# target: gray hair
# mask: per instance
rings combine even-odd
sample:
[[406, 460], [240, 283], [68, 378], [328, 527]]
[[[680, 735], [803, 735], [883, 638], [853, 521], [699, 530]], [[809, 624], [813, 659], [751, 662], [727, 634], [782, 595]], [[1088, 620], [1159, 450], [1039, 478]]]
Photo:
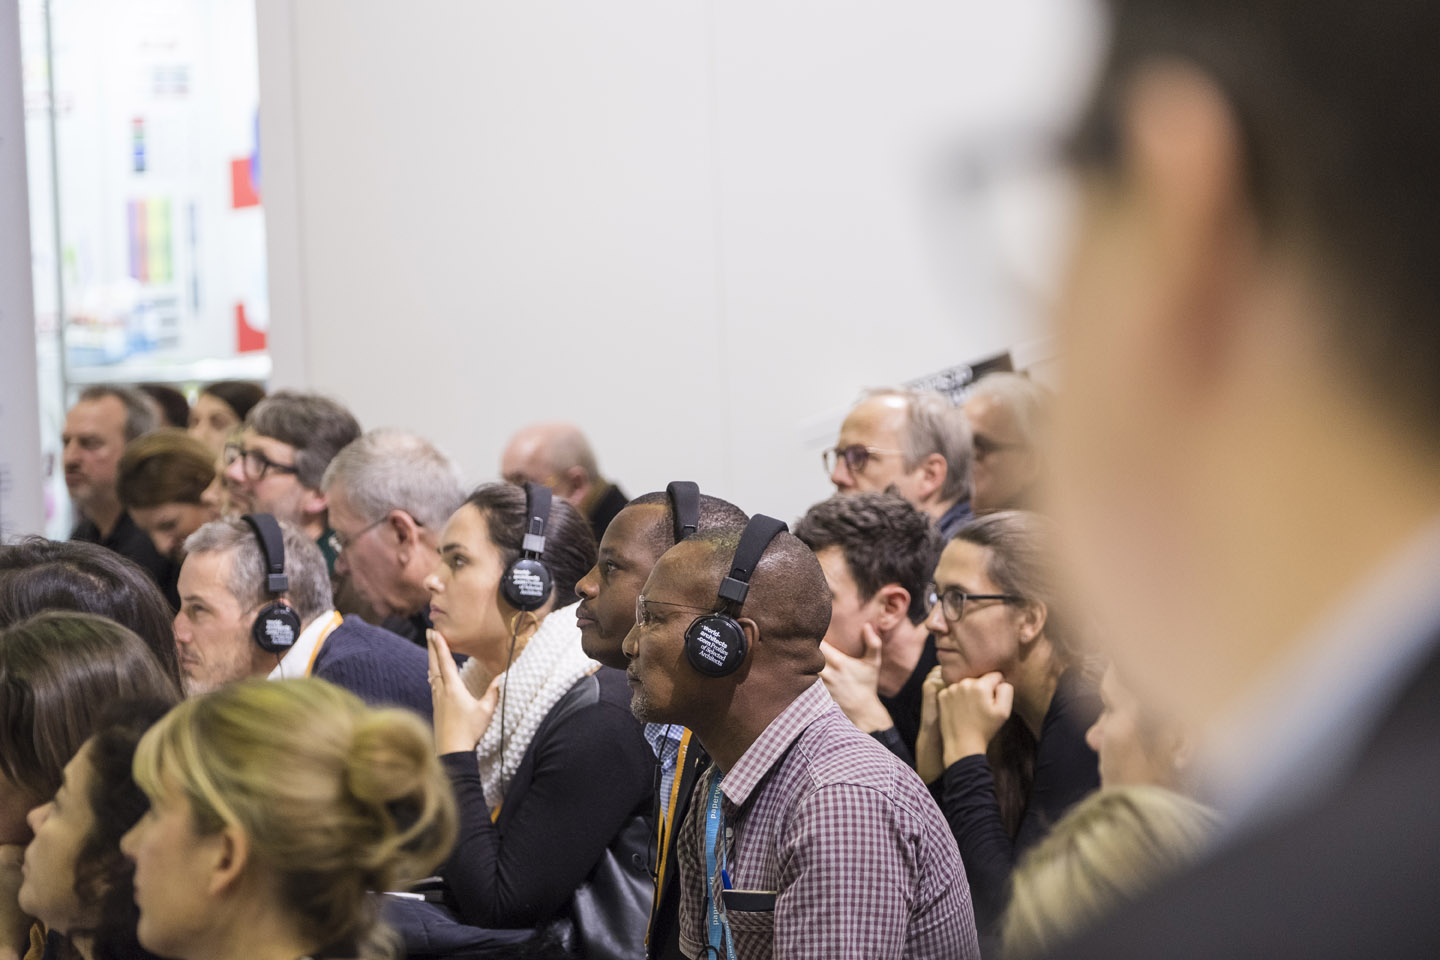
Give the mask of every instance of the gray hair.
[[933, 453], [939, 453], [947, 463], [946, 479], [938, 494], [940, 500], [946, 502], [963, 500], [970, 497], [973, 448], [970, 428], [962, 410], [939, 392], [885, 388], [868, 391], [864, 399], [899, 398], [905, 401], [907, 416], [900, 440], [906, 469], [913, 470]]
[[268, 396], [253, 408], [247, 418], [246, 425], [259, 434], [285, 443], [295, 448], [295, 466], [299, 482], [308, 489], [319, 490], [326, 467], [339, 451], [361, 435], [359, 423], [350, 411], [334, 400], [317, 394], [288, 391], [279, 391]]
[[122, 403], [125, 409], [124, 435], [127, 443], [154, 430], [159, 426], [157, 404], [140, 391], [129, 387], [110, 384], [98, 384], [87, 387], [79, 394], [78, 402], [94, 402], [112, 396]]
[[[266, 589], [266, 565], [260, 544], [254, 531], [243, 519], [231, 518], [209, 522], [190, 535], [184, 544], [187, 556], [199, 553], [229, 553], [231, 563], [225, 587], [244, 609], [257, 607], [272, 598]], [[308, 623], [334, 606], [327, 565], [318, 545], [293, 524], [280, 520], [284, 553], [284, 569], [289, 581], [289, 590], [281, 596], [289, 600], [304, 624]]]
[[1007, 372], [996, 372], [979, 379], [966, 396], [967, 400], [978, 397], [988, 398], [1010, 411], [1021, 434], [1021, 442], [1032, 449], [1044, 451], [1043, 435], [1047, 426], [1051, 395], [1049, 390], [1024, 375]]
[[377, 523], [393, 509], [406, 511], [422, 526], [437, 532], [465, 499], [459, 467], [451, 459], [422, 437], [398, 430], [382, 429], [369, 432], [342, 449], [329, 464], [322, 479], [321, 489], [328, 492], [337, 482], [342, 485], [350, 504], [366, 523]]

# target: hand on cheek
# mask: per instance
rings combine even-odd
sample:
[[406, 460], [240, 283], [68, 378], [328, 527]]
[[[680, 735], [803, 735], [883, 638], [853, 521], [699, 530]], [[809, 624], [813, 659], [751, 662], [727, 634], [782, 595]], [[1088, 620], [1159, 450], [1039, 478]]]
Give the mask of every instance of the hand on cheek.
[[940, 717], [939, 724], [943, 746], [943, 763], [946, 768], [964, 757], [985, 753], [991, 740], [1011, 715], [1014, 701], [1014, 688], [996, 671], [977, 678], [964, 679], [938, 692], [937, 703]]

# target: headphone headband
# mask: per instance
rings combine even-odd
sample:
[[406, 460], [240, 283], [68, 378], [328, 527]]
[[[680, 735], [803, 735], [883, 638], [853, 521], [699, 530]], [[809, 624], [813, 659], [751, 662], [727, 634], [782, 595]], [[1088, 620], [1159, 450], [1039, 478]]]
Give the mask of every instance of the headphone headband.
[[679, 543], [698, 532], [700, 494], [698, 484], [690, 481], [673, 481], [667, 485], [666, 492], [671, 502], [674, 536], [675, 543]]
[[260, 545], [266, 567], [266, 589], [269, 594], [278, 595], [288, 591], [288, 577], [285, 573], [283, 535], [278, 523], [273, 515], [267, 513], [245, 514], [242, 518], [253, 530]]
[[788, 530], [788, 525], [783, 521], [761, 514], [756, 514], [747, 523], [735, 553], [730, 574], [722, 580], [718, 593], [719, 600], [732, 616], [737, 615], [747, 596], [751, 577], [769, 545], [778, 534]]
[[545, 548], [545, 532], [552, 506], [552, 492], [550, 488], [533, 482], [527, 482], [525, 486], [526, 494], [526, 528], [522, 545], [522, 553], [539, 560], [543, 555]]

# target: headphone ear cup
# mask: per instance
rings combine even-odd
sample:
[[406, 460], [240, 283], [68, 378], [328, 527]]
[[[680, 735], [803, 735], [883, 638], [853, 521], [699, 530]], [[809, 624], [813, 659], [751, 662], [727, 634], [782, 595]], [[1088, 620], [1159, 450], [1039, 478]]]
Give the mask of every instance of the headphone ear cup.
[[252, 638], [261, 649], [270, 654], [283, 654], [293, 646], [301, 632], [300, 618], [293, 608], [283, 603], [273, 602], [261, 609], [252, 625]]
[[734, 673], [742, 664], [748, 651], [748, 643], [744, 629], [736, 620], [723, 614], [710, 614], [695, 619], [685, 632], [684, 647], [686, 658], [697, 672], [707, 677], [720, 678]]
[[508, 604], [517, 611], [532, 612], [542, 607], [551, 595], [552, 585], [551, 574], [541, 561], [529, 558], [517, 559], [505, 572], [500, 583], [501, 593]]

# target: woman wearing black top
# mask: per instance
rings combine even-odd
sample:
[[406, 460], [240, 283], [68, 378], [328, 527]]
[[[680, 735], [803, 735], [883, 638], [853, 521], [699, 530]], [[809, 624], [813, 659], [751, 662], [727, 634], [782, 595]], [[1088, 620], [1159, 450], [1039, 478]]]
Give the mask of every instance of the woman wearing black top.
[[[431, 670], [437, 748], [454, 785], [460, 809], [460, 833], [454, 853], [441, 870], [448, 904], [462, 923], [485, 928], [525, 928], [568, 917], [574, 895], [624, 829], [650, 813], [654, 757], [629, 709], [629, 690], [622, 672], [600, 667], [583, 654], [575, 613], [575, 582], [595, 563], [595, 544], [587, 523], [569, 503], [555, 497], [546, 526], [543, 561], [553, 578], [552, 593], [537, 611], [520, 613], [499, 590], [502, 573], [519, 556], [529, 517], [526, 491], [512, 484], [483, 485], [452, 515], [441, 535], [440, 563], [425, 583], [432, 595]], [[463, 671], [456, 669], [451, 650], [471, 656]], [[644, 910], [633, 924], [643, 935]]]
[[976, 919], [982, 934], [992, 930], [1004, 909], [1011, 871], [1019, 854], [1039, 840], [1067, 808], [1099, 786], [1097, 758], [1084, 739], [1099, 710], [1096, 677], [1084, 667], [1074, 623], [1066, 617], [1055, 583], [1053, 533], [1043, 517], [1020, 511], [1004, 511], [974, 521], [947, 544], [936, 570], [932, 610], [927, 624], [935, 636], [940, 665], [926, 682], [921, 732], [917, 742], [917, 769], [932, 787], [957, 839], [969, 882]]

